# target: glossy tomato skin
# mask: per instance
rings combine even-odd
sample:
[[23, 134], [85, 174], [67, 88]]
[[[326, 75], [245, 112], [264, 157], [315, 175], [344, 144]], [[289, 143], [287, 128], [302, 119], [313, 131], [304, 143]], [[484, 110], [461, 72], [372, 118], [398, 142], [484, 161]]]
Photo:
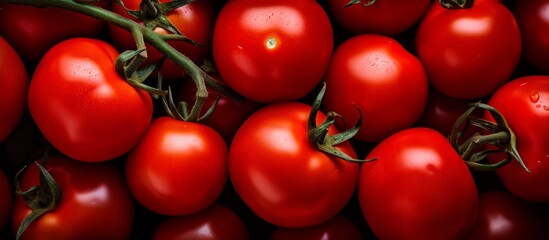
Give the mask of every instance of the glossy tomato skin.
[[49, 142], [65, 155], [78, 160], [89, 162], [105, 161], [118, 157], [127, 152], [135, 145], [147, 128], [152, 118], [152, 101], [150, 96], [147, 92], [134, 88], [118, 75], [114, 67], [114, 63], [118, 54], [114, 47], [100, 40], [84, 38], [74, 38], [60, 43], [51, 49], [40, 62], [35, 71], [30, 84], [28, 100], [30, 112], [39, 129]]
[[366, 220], [374, 233], [381, 239], [461, 239], [469, 230], [475, 220], [478, 208], [478, 198], [477, 189], [468, 168], [443, 135], [432, 129], [419, 127], [406, 129], [394, 134], [377, 145], [368, 155], [367, 159], [376, 158], [376, 160], [362, 165], [360, 172], [358, 191], [359, 202]]
[[[230, 147], [229, 166], [229, 172], [232, 183], [236, 191], [243, 201], [261, 218], [275, 225], [285, 227], [303, 227], [315, 225], [326, 221], [338, 213], [350, 199], [355, 189], [358, 175], [358, 165], [328, 155], [318, 150], [309, 143], [307, 137], [307, 121], [311, 107], [307, 104], [295, 102], [288, 102], [269, 105], [257, 111], [246, 120], [237, 132]], [[357, 158], [350, 143], [342, 143], [336, 147], [353, 158]], [[325, 119], [325, 114], [319, 113], [316, 118], [318, 124]], [[335, 128], [331, 127], [328, 134], [332, 134], [336, 132]]]
[[[261, 104], [257, 102], [247, 99], [243, 99], [242, 101], [238, 102], [220, 94], [214, 90], [208, 89], [208, 97], [204, 103], [201, 113], [205, 113], [214, 103], [219, 96], [219, 98], [213, 114], [203, 123], [217, 131], [225, 140], [229, 144], [240, 126], [253, 112], [260, 108]], [[190, 79], [186, 79], [180, 88], [179, 95], [179, 99], [193, 105], [196, 98], [196, 84]], [[218, 75], [211, 75], [216, 79], [221, 80]]]
[[521, 40], [519, 28], [511, 12], [499, 0], [476, 0], [471, 8], [447, 10], [440, 6], [439, 1], [433, 1], [430, 8], [419, 25], [415, 41], [417, 55], [424, 65], [431, 84], [442, 93], [456, 98], [471, 99], [484, 97], [490, 94], [510, 78], [520, 59], [521, 53]]
[[152, 240], [178, 240], [199, 239], [222, 240], [245, 240], [249, 239], [247, 229], [239, 217], [231, 209], [219, 204], [215, 204], [195, 214], [170, 218], [161, 223], [156, 229], [153, 236]]
[[13, 203], [12, 196], [12, 191], [11, 186], [3, 170], [1, 168], [0, 170], [0, 233], [4, 228], [10, 219], [12, 208], [12, 201]]
[[[56, 208], [46, 213], [31, 223], [20, 239], [54, 239], [58, 240], [69, 239], [129, 239], [133, 227], [134, 204], [123, 178], [118, 169], [108, 163], [87, 163], [60, 156], [50, 156], [45, 167], [59, 185], [62, 195], [62, 199]], [[31, 210], [24, 201], [24, 197], [20, 196], [15, 199], [13, 212], [12, 225], [13, 232], [16, 232], [24, 218], [29, 215]], [[37, 166], [33, 163], [22, 176], [21, 183], [21, 189], [26, 190], [33, 186], [39, 185], [39, 175]]]
[[[199, 0], [187, 4], [169, 12], [167, 16], [168, 20], [184, 35], [193, 40], [201, 44], [203, 46], [195, 46], [189, 43], [182, 41], [167, 41], [171, 46], [188, 57], [197, 64], [201, 65], [211, 52], [212, 45], [213, 31], [216, 17], [216, 13], [213, 4], [213, 0]], [[109, 24], [108, 27], [109, 34], [115, 46], [121, 51], [136, 49], [135, 41], [130, 32], [115, 25]], [[183, 68], [168, 58], [162, 67], [163, 79], [176, 79], [184, 76], [184, 72]], [[148, 57], [146, 64], [159, 62], [163, 55], [150, 44], [146, 44]], [[131, 16], [118, 4], [111, 4], [111, 11], [126, 17], [142, 24], [141, 20], [136, 19]], [[141, 0], [125, 0], [123, 5], [127, 8], [133, 10], [138, 10]], [[153, 30], [160, 34], [169, 34], [170, 32], [162, 28], [158, 27]], [[168, 0], [162, 0], [159, 2], [168, 2]]]
[[126, 162], [126, 179], [133, 196], [146, 208], [159, 214], [173, 216], [195, 213], [210, 206], [220, 195], [228, 178], [228, 148], [222, 137], [213, 129], [197, 123], [180, 121], [169, 117], [161, 117], [154, 120], [140, 142], [130, 153]]
[[546, 211], [539, 205], [534, 205], [520, 199], [506, 191], [490, 191], [479, 194], [479, 212], [473, 228], [466, 238], [470, 240], [477, 239], [482, 240], [509, 239], [549, 239], [549, 232], [546, 230], [549, 225], [549, 216]]
[[0, 117], [0, 143], [9, 136], [19, 122], [27, 107], [28, 75], [24, 64], [18, 54], [4, 38], [0, 35], [0, 75], [2, 76], [0, 79]]
[[[494, 93], [488, 102], [488, 104], [498, 110], [504, 117], [516, 136], [517, 142], [517, 150], [525, 164], [531, 172], [527, 172], [514, 160], [501, 168], [497, 169], [498, 175], [508, 190], [520, 198], [528, 201], [543, 202], [549, 202], [549, 188], [547, 188], [549, 181], [549, 126], [547, 123], [549, 120], [549, 76], [526, 76], [514, 80], [504, 85]], [[506, 157], [501, 155], [497, 155], [489, 158], [492, 161], [498, 161]], [[494, 121], [491, 115], [485, 114], [484, 118], [490, 121]]]
[[344, 7], [350, 0], [328, 0], [327, 3], [329, 13], [333, 16], [334, 20], [346, 30], [355, 34], [359, 34], [370, 33], [391, 36], [401, 33], [419, 21], [428, 8], [431, 1], [427, 0], [412, 1], [402, 0], [376, 1], [373, 5], [365, 6], [361, 3], [352, 5], [348, 7]]
[[427, 100], [428, 82], [424, 69], [420, 61], [395, 40], [389, 37], [371, 34], [363, 34], [350, 38], [337, 47], [333, 55], [324, 78], [327, 86], [323, 103], [325, 111], [334, 111], [342, 115], [348, 126], [357, 121], [359, 114], [352, 104], [356, 105], [363, 115], [362, 126], [355, 138], [362, 141], [378, 142], [397, 131], [413, 125], [421, 115]]
[[360, 232], [353, 222], [341, 214], [339, 214], [325, 222], [314, 226], [299, 228], [289, 228], [279, 227], [275, 229], [270, 239], [273, 240], [344, 240], [359, 240], [363, 239]]
[[529, 0], [527, 1], [515, 1], [512, 11], [515, 17], [521, 31], [522, 43], [522, 53], [524, 58], [537, 68], [545, 72], [549, 72], [549, 31], [546, 30], [549, 29], [549, 0]]
[[321, 79], [329, 60], [333, 47], [333, 31], [328, 17], [320, 5], [315, 1], [304, 1], [284, 0], [280, 1], [258, 0], [244, 0], [240, 1], [230, 1], [225, 4], [218, 16], [214, 30], [213, 49], [214, 60], [220, 74], [230, 87], [242, 95], [252, 100], [267, 103], [296, 100], [305, 96], [314, 88]]
[[[40, 8], [22, 5], [10, 4], [0, 4], [0, 34], [7, 39], [26, 62], [37, 63], [40, 59], [51, 47], [60, 42], [67, 39], [77, 37], [99, 37], [105, 25], [104, 22], [82, 14], [58, 8]], [[91, 4], [107, 9], [110, 5], [111, 1], [100, 0]]]

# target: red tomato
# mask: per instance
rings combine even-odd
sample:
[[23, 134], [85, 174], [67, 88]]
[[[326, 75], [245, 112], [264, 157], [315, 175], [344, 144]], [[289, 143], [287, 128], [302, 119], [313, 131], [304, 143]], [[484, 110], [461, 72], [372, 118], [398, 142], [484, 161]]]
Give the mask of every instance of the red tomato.
[[0, 169], [0, 232], [5, 227], [9, 220], [11, 214], [12, 208], [12, 191], [11, 186], [7, 178], [2, 169]]
[[[307, 122], [311, 106], [296, 102], [290, 102], [270, 105], [257, 111], [246, 120], [237, 132], [230, 147], [229, 164], [229, 174], [235, 190], [245, 203], [261, 218], [275, 225], [286, 227], [302, 227], [315, 225], [326, 221], [338, 213], [350, 199], [355, 189], [358, 175], [358, 164], [345, 161], [331, 156], [319, 150], [308, 141], [307, 134]], [[355, 152], [349, 142], [345, 142], [335, 147], [352, 157], [356, 158]], [[325, 119], [326, 115], [319, 113], [316, 118], [318, 124]], [[328, 134], [335, 134], [337, 129], [330, 127]]]
[[245, 97], [260, 102], [275, 102], [296, 100], [305, 96], [319, 83], [329, 61], [333, 46], [333, 33], [329, 19], [322, 7], [315, 1], [306, 1], [284, 0], [277, 1], [265, 0], [230, 1], [225, 4], [218, 16], [214, 31], [213, 48], [213, 54], [216, 65], [222, 78], [236, 91]]
[[[205, 101], [201, 112], [204, 113], [214, 104], [216, 98], [219, 97], [217, 104], [213, 113], [204, 123], [206, 125], [212, 128], [221, 134], [227, 143], [231, 142], [234, 135], [242, 123], [255, 111], [260, 107], [260, 104], [251, 100], [245, 99], [241, 102], [237, 102], [219, 94], [219, 93], [213, 90], [208, 90], [208, 97]], [[179, 95], [179, 99], [188, 103], [191, 105], [195, 102], [196, 96], [196, 86], [192, 80], [188, 79], [181, 86]], [[219, 80], [218, 76], [213, 76], [215, 77]]]
[[156, 229], [153, 236], [152, 240], [186, 240], [197, 239], [226, 240], [244, 240], [249, 239], [247, 230], [240, 218], [232, 211], [226, 207], [218, 204], [214, 204], [208, 208], [192, 215], [182, 216], [170, 218], [161, 223]]
[[518, 63], [521, 55], [521, 41], [519, 28], [511, 12], [498, 0], [475, 0], [471, 8], [465, 9], [444, 9], [438, 1], [433, 1], [432, 5], [421, 22], [416, 33], [416, 48], [418, 57], [423, 63], [430, 81], [435, 88], [447, 95], [457, 98], [471, 99], [483, 97], [489, 95], [508, 80]]
[[[62, 194], [61, 200], [56, 208], [44, 214], [32, 222], [22, 235], [20, 239], [53, 239], [57, 240], [70, 239], [129, 239], [133, 225], [134, 203], [128, 191], [123, 178], [118, 169], [107, 163], [85, 163], [64, 157], [50, 156], [45, 167], [58, 184]], [[31, 210], [27, 205], [22, 196], [15, 198], [13, 213], [13, 231], [16, 232], [24, 218], [30, 214]], [[39, 185], [39, 172], [37, 166], [32, 164], [23, 175], [20, 183], [22, 190], [26, 190], [33, 186]]]
[[[210, 53], [216, 14], [212, 0], [199, 0], [187, 4], [172, 11], [167, 14], [167, 18], [182, 34], [196, 42], [204, 46], [195, 46], [189, 43], [181, 41], [167, 41], [171, 46], [191, 59], [191, 60], [200, 65], [208, 57]], [[135, 41], [130, 32], [115, 25], [109, 24], [108, 29], [114, 45], [121, 51], [136, 49]], [[173, 79], [184, 76], [184, 72], [183, 68], [171, 60], [166, 60], [162, 68], [163, 79]], [[164, 56], [160, 52], [150, 45], [146, 43], [148, 58], [148, 63], [157, 62]], [[118, 4], [112, 4], [111, 10], [116, 13], [131, 19], [141, 24], [144, 22], [132, 17]], [[140, 0], [124, 0], [123, 2], [125, 7], [131, 10], [139, 10]], [[158, 27], [153, 30], [160, 34], [169, 34], [172, 33], [163, 28]], [[170, 0], [161, 0], [162, 4]]]
[[28, 81], [28, 77], [25, 66], [18, 55], [8, 42], [0, 36], [0, 117], [0, 143], [9, 136], [19, 122], [26, 109], [27, 101]]
[[288, 228], [278, 227], [273, 233], [270, 239], [273, 240], [359, 240], [363, 239], [360, 232], [354, 224], [348, 219], [342, 215], [339, 214], [327, 221], [318, 225], [301, 228]]
[[118, 75], [114, 67], [115, 60], [118, 55], [117, 51], [107, 43], [99, 40], [82, 38], [75, 38], [60, 43], [52, 48], [42, 59], [36, 69], [29, 87], [29, 96], [28, 100], [30, 112], [40, 130], [53, 146], [66, 155], [77, 160], [92, 162], [109, 160], [122, 155], [131, 149], [141, 137], [146, 130], [152, 117], [152, 101], [149, 93], [134, 88]]
[[392, 36], [400, 33], [409, 28], [421, 19], [428, 8], [431, 1], [427, 0], [412, 1], [406, 0], [386, 0], [376, 1], [372, 5], [364, 6], [364, 4], [370, 2], [371, 0], [360, 1], [360, 3], [343, 7], [352, 0], [327, 0], [327, 8], [329, 12], [333, 17], [335, 21], [348, 31], [355, 34], [372, 33]]
[[[512, 161], [508, 164], [497, 170], [498, 175], [508, 190], [517, 196], [528, 201], [545, 202], [549, 202], [549, 150], [549, 98], [549, 76], [526, 76], [512, 81], [503, 86], [495, 92], [488, 102], [488, 104], [498, 110], [505, 118], [510, 127], [516, 135], [517, 143], [517, 150], [526, 166], [531, 172], [529, 173], [516, 161]], [[492, 161], [497, 161], [506, 157], [499, 154], [491, 157]], [[490, 114], [485, 114], [485, 120], [494, 121]]]
[[492, 191], [479, 194], [479, 212], [477, 218], [473, 227], [466, 239], [492, 240], [499, 239], [549, 239], [549, 232], [546, 230], [549, 225], [549, 217], [541, 206], [525, 202], [506, 191]]
[[427, 128], [410, 128], [401, 131], [391, 136], [380, 143], [369, 153], [367, 159], [376, 158], [377, 160], [365, 163], [361, 167], [358, 191], [359, 202], [366, 220], [374, 233], [381, 239], [460, 239], [469, 231], [475, 219], [478, 208], [478, 199], [477, 188], [469, 170], [466, 165], [444, 136], [434, 130]]
[[[58, 8], [40, 8], [22, 5], [8, 4], [0, 4], [0, 34], [8, 40], [24, 60], [34, 63], [38, 62], [45, 52], [56, 44], [67, 39], [77, 37], [99, 37], [104, 27], [104, 22], [82, 14]], [[104, 8], [109, 8], [111, 1], [100, 0], [92, 4]]]
[[365, 34], [352, 37], [340, 45], [335, 51], [325, 76], [326, 86], [326, 94], [324, 100], [324, 108], [326, 112], [334, 111], [342, 115], [347, 124], [356, 122], [359, 116], [353, 104], [359, 108], [363, 115], [361, 131], [354, 137], [359, 140], [371, 142], [378, 142], [397, 131], [413, 125], [421, 115], [427, 99], [428, 83], [423, 67], [417, 58], [406, 50], [395, 40], [389, 37]]
[[549, 0], [523, 0], [514, 2], [513, 12], [521, 32], [522, 42], [522, 53], [524, 58], [536, 67], [545, 72], [549, 72], [549, 31], [546, 30], [549, 29]]
[[152, 211], [160, 214], [174, 216], [195, 213], [208, 207], [218, 198], [225, 186], [228, 176], [228, 168], [227, 164], [228, 152], [227, 146], [222, 137], [212, 129], [197, 123], [180, 121], [169, 117], [161, 117], [154, 120], [141, 141], [130, 153], [126, 162], [126, 179], [133, 195], [143, 206]]

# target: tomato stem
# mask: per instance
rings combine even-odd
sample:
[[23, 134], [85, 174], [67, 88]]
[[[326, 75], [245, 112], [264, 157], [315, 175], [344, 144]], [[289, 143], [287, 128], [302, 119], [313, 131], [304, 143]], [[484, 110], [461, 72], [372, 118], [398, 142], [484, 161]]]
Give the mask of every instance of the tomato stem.
[[450, 9], [464, 9], [472, 7], [474, 0], [439, 0], [439, 2], [443, 8]]
[[378, 1], [376, 0], [369, 0], [363, 3], [362, 0], [352, 0], [348, 2], [344, 7], [345, 8], [349, 7], [353, 5], [361, 4], [363, 7], [367, 7], [372, 5], [376, 3]]

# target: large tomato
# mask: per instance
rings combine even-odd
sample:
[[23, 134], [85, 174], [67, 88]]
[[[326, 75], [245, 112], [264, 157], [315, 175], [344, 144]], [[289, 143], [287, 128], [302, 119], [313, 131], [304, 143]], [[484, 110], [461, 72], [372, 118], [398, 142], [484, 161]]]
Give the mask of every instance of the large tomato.
[[30, 112], [40, 130], [49, 142], [67, 156], [78, 160], [93, 162], [109, 160], [122, 155], [131, 149], [135, 145], [147, 128], [152, 117], [152, 101], [149, 93], [134, 88], [118, 75], [114, 66], [115, 60], [118, 54], [114, 47], [105, 42], [99, 40], [83, 38], [74, 38], [60, 43], [48, 51], [38, 65], [30, 83], [28, 100]]
[[[54, 209], [42, 215], [31, 223], [22, 235], [21, 239], [53, 239], [57, 240], [70, 239], [129, 239], [132, 230], [134, 211], [134, 202], [129, 193], [124, 180], [118, 169], [108, 163], [86, 163], [59, 156], [50, 156], [45, 167], [58, 184], [61, 192], [61, 199]], [[31, 210], [22, 196], [15, 198], [12, 221], [14, 234], [17, 231], [23, 220], [30, 214]], [[34, 186], [38, 186], [40, 182], [38, 167], [33, 163], [23, 175], [20, 184], [22, 191]]]
[[133, 195], [143, 206], [152, 211], [160, 214], [174, 216], [195, 213], [208, 207], [219, 197], [226, 183], [228, 176], [228, 148], [222, 137], [214, 130], [206, 126], [197, 123], [180, 121], [169, 117], [161, 117], [154, 120], [140, 142], [130, 153], [126, 162], [126, 179]]
[[545, 72], [549, 72], [549, 31], [546, 30], [549, 29], [549, 0], [522, 0], [520, 1], [515, 1], [514, 6], [512, 10], [521, 31], [522, 43], [522, 54], [524, 58], [536, 67]]
[[[400, 33], [409, 28], [421, 19], [428, 8], [431, 1], [427, 0], [412, 1], [406, 0], [364, 0], [352, 5], [345, 7], [351, 0], [327, 0], [328, 11], [335, 20], [335, 21], [348, 31], [357, 34], [368, 33], [372, 33], [392, 36]], [[367, 6], [364, 5], [371, 2], [375, 2]]]
[[[22, 5], [10, 4], [0, 4], [0, 35], [4, 36], [13, 46], [23, 59], [32, 63], [37, 63], [47, 50], [56, 44], [67, 39], [77, 37], [100, 37], [105, 23], [97, 19], [78, 13], [63, 9], [55, 8], [40, 8]], [[107, 8], [110, 6], [111, 1], [100, 0], [92, 3], [100, 7]]]
[[418, 57], [423, 63], [430, 81], [435, 88], [447, 95], [458, 98], [472, 99], [487, 96], [508, 80], [520, 60], [521, 52], [521, 40], [519, 28], [511, 12], [498, 0], [475, 0], [471, 8], [463, 9], [444, 9], [438, 1], [433, 1], [430, 8], [420, 24], [416, 34], [416, 48]]
[[322, 7], [315, 1], [306, 1], [284, 0], [275, 1], [267, 0], [244, 0], [240, 1], [228, 1], [223, 7], [220, 12], [214, 29], [213, 52], [215, 63], [221, 76], [233, 89], [249, 99], [261, 102], [276, 102], [294, 100], [301, 98], [308, 94], [320, 81], [330, 58], [333, 47], [333, 33], [329, 19]]
[[326, 95], [324, 99], [324, 107], [326, 111], [334, 111], [342, 115], [345, 121], [349, 124], [357, 121], [359, 115], [353, 105], [357, 106], [364, 117], [362, 121], [362, 127], [355, 137], [356, 139], [370, 142], [378, 142], [393, 133], [414, 124], [420, 116], [427, 100], [428, 82], [424, 69], [420, 61], [395, 40], [389, 37], [371, 34], [365, 34], [353, 37], [342, 43], [335, 51], [329, 65], [325, 76], [326, 86]]
[[[516, 161], [512, 161], [508, 164], [497, 170], [498, 175], [508, 190], [519, 197], [528, 201], [549, 202], [549, 150], [549, 76], [526, 76], [514, 80], [506, 84], [496, 91], [487, 103], [498, 110], [507, 121], [508, 125], [516, 135], [518, 152], [526, 166], [532, 172], [528, 172]], [[492, 161], [500, 160], [506, 156], [497, 155], [491, 157]], [[485, 120], [494, 121], [490, 114], [485, 114]]]
[[[177, 30], [190, 39], [201, 44], [203, 46], [195, 46], [189, 43], [182, 41], [167, 41], [170, 45], [199, 65], [208, 57], [210, 53], [216, 14], [213, 4], [213, 0], [199, 0], [187, 4], [169, 12], [166, 17]], [[114, 25], [110, 24], [108, 26], [109, 33], [114, 45], [120, 50], [136, 49], [135, 41], [131, 33], [126, 30]], [[184, 72], [183, 68], [170, 60], [166, 60], [162, 68], [163, 78], [168, 79], [173, 79], [184, 76]], [[158, 62], [163, 56], [158, 50], [146, 43], [149, 63], [154, 62]], [[131, 19], [141, 24], [144, 22], [132, 17], [119, 4], [112, 4], [111, 10], [116, 13]], [[141, 0], [124, 0], [123, 2], [125, 7], [131, 10], [139, 10]], [[167, 34], [172, 33], [165, 29], [157, 26], [154, 31], [160, 34]], [[169, 1], [167, 0], [161, 0], [161, 4]]]
[[208, 208], [194, 214], [170, 218], [161, 223], [154, 231], [153, 240], [171, 240], [200, 239], [223, 240], [245, 240], [249, 239], [247, 229], [239, 217], [230, 209], [222, 205], [214, 204]]
[[478, 208], [478, 199], [477, 188], [470, 172], [466, 165], [444, 136], [432, 129], [426, 128], [409, 128], [393, 135], [383, 141], [368, 154], [368, 158], [376, 158], [375, 161], [364, 163], [361, 168], [358, 191], [359, 202], [363, 213], [368, 224], [379, 239], [460, 239], [468, 232], [475, 220]]
[[518, 198], [506, 191], [491, 191], [489, 192], [484, 192], [479, 195], [479, 212], [476, 221], [466, 239], [490, 240], [499, 239], [549, 239], [549, 231], [546, 230], [549, 225], [549, 217], [543, 207], [526, 202]]
[[7, 138], [11, 133], [19, 122], [26, 109], [27, 103], [28, 77], [25, 66], [21, 59], [16, 52], [6, 40], [0, 36], [0, 117], [0, 143]]
[[[312, 107], [304, 103], [292, 102], [269, 105], [257, 111], [246, 120], [237, 132], [230, 147], [229, 166], [229, 174], [235, 190], [242, 199], [258, 216], [275, 225], [286, 227], [302, 227], [315, 225], [326, 221], [338, 213], [349, 200], [354, 192], [358, 175], [358, 164], [348, 162], [331, 156], [319, 150], [308, 141], [307, 134], [307, 121]], [[351, 157], [356, 158], [355, 152], [349, 143], [345, 142], [335, 146]], [[319, 113], [316, 117], [317, 124], [323, 121], [326, 115]], [[330, 127], [328, 134], [336, 134], [336, 128]]]
[[2, 231], [8, 222], [9, 221], [12, 209], [12, 191], [11, 186], [7, 178], [2, 169], [0, 169], [0, 232]]

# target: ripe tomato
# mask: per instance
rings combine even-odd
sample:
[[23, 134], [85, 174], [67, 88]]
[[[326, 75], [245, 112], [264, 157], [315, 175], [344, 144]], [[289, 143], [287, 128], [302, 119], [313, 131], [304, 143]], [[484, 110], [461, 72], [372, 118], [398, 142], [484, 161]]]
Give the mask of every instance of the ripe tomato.
[[[254, 101], [245, 98], [242, 102], [237, 102], [219, 94], [219, 93], [213, 90], [208, 90], [208, 97], [205, 101], [201, 112], [204, 113], [214, 104], [216, 98], [219, 97], [217, 104], [213, 113], [204, 123], [221, 134], [227, 143], [231, 142], [234, 135], [242, 123], [255, 111], [260, 107], [260, 104]], [[179, 94], [179, 100], [184, 101], [190, 104], [194, 104], [196, 97], [196, 85], [192, 80], [186, 79], [181, 86]], [[216, 79], [221, 80], [218, 76], [214, 76]]]
[[[245, 203], [261, 218], [275, 225], [285, 227], [302, 227], [315, 225], [326, 221], [338, 213], [350, 199], [355, 189], [358, 175], [358, 164], [345, 161], [331, 156], [319, 150], [308, 141], [307, 134], [307, 122], [312, 106], [297, 102], [287, 102], [267, 106], [257, 111], [246, 120], [237, 132], [230, 147], [229, 162], [229, 174], [235, 190]], [[335, 147], [352, 157], [356, 158], [355, 152], [349, 142], [344, 142]], [[319, 112], [315, 119], [319, 124], [327, 116]], [[335, 134], [337, 129], [330, 127], [328, 134]]]
[[521, 55], [521, 41], [519, 28], [511, 12], [499, 0], [475, 0], [471, 8], [463, 9], [444, 9], [438, 1], [433, 1], [430, 8], [421, 22], [416, 33], [416, 48], [418, 57], [423, 63], [430, 81], [435, 88], [447, 95], [457, 98], [471, 99], [487, 96], [508, 80], [518, 63]]
[[410, 1], [406, 0], [386, 0], [376, 1], [372, 5], [364, 6], [364, 4], [372, 0], [361, 1], [359, 3], [343, 7], [352, 0], [327, 0], [327, 9], [336, 22], [348, 31], [356, 34], [371, 33], [392, 36], [400, 33], [409, 28], [421, 19], [428, 8], [431, 1], [429, 0]]
[[2, 169], [0, 169], [0, 232], [5, 227], [9, 220], [11, 214], [12, 208], [12, 191], [11, 186], [7, 178]]
[[417, 58], [406, 50], [395, 40], [389, 37], [370, 34], [365, 34], [353, 37], [342, 43], [335, 51], [328, 67], [325, 78], [327, 88], [324, 100], [324, 108], [326, 112], [333, 111], [341, 114], [347, 123], [357, 122], [359, 115], [353, 104], [359, 108], [363, 116], [361, 129], [355, 138], [359, 140], [371, 142], [378, 142], [397, 131], [413, 125], [421, 115], [427, 99], [428, 83], [422, 64]]
[[545, 72], [549, 72], [549, 31], [546, 30], [549, 29], [549, 0], [524, 0], [522, 1], [515, 1], [512, 11], [515, 17], [521, 32], [522, 42], [522, 53], [524, 58], [536, 67]]
[[271, 236], [270, 240], [317, 240], [321, 239], [340, 240], [359, 240], [363, 239], [360, 232], [354, 224], [348, 219], [339, 213], [331, 219], [323, 223], [309, 227], [299, 228], [290, 228], [278, 227]]
[[549, 217], [541, 206], [528, 203], [518, 198], [506, 191], [491, 191], [489, 192], [484, 192], [479, 195], [479, 212], [476, 221], [466, 239], [492, 240], [493, 239], [549, 239], [549, 232], [546, 230], [549, 225]]
[[[67, 10], [56, 8], [40, 8], [22, 5], [10, 4], [0, 4], [0, 34], [8, 40], [24, 60], [33, 63], [37, 63], [47, 50], [63, 40], [76, 37], [99, 37], [105, 24], [101, 21], [85, 15]], [[111, 1], [100, 0], [92, 3], [103, 8], [109, 8]]]
[[25, 66], [21, 59], [16, 52], [6, 40], [0, 36], [0, 117], [0, 143], [9, 136], [19, 122], [25, 111], [27, 103], [28, 77]]
[[228, 208], [218, 204], [214, 204], [208, 208], [194, 214], [190, 215], [170, 218], [161, 223], [156, 229], [153, 236], [153, 240], [201, 239], [230, 240], [244, 240], [249, 239], [247, 230], [243, 223], [240, 219], [233, 211]]
[[296, 100], [305, 96], [319, 83], [329, 61], [333, 46], [333, 33], [329, 19], [322, 7], [315, 1], [306, 1], [284, 0], [277, 1], [263, 0], [246, 1], [229, 1], [223, 6], [215, 24], [213, 44], [213, 54], [216, 65], [222, 78], [236, 91], [245, 97], [260, 102], [275, 102]]
[[[182, 34], [196, 42], [204, 46], [195, 46], [189, 43], [181, 41], [167, 41], [171, 46], [191, 59], [191, 60], [200, 65], [210, 54], [213, 35], [213, 31], [216, 15], [212, 0], [201, 0], [192, 2], [173, 10], [167, 14], [167, 18]], [[109, 34], [114, 44], [120, 51], [136, 49], [135, 41], [130, 32], [115, 25], [109, 24], [108, 27]], [[162, 71], [164, 79], [173, 79], [184, 76], [184, 69], [169, 59], [163, 63]], [[146, 43], [148, 57], [147, 59], [148, 63], [157, 62], [164, 56], [158, 50]], [[116, 13], [131, 19], [141, 24], [144, 22], [134, 18], [127, 13], [124, 8], [117, 4], [112, 4], [111, 10]], [[140, 0], [124, 0], [123, 2], [125, 7], [131, 10], [139, 10]], [[170, 32], [163, 28], [158, 27], [153, 30], [160, 34], [169, 34]], [[162, 4], [170, 0], [161, 0]]]
[[[510, 127], [516, 135], [517, 143], [516, 147], [525, 165], [531, 172], [526, 172], [524, 168], [519, 165], [517, 161], [513, 161], [497, 170], [498, 175], [508, 190], [517, 196], [528, 201], [545, 202], [549, 202], [549, 150], [549, 109], [549, 76], [526, 76], [514, 80], [504, 85], [494, 93], [487, 104], [498, 110], [504, 117]], [[499, 155], [495, 155], [488, 158], [497, 161], [506, 157]], [[486, 114], [484, 118], [490, 121], [494, 121], [490, 114]]]
[[365, 163], [361, 166], [358, 190], [359, 203], [366, 220], [374, 233], [381, 239], [460, 239], [469, 231], [475, 219], [478, 208], [478, 199], [477, 188], [469, 170], [464, 162], [443, 135], [433, 129], [425, 128], [410, 128], [401, 131], [391, 136], [380, 143], [369, 153], [367, 159], [376, 158], [377, 160]]
[[[118, 169], [108, 163], [86, 163], [59, 156], [50, 156], [45, 167], [58, 184], [62, 194], [61, 200], [56, 208], [42, 215], [31, 223], [20, 239], [54, 239], [58, 240], [69, 239], [129, 239], [133, 225], [134, 203], [128, 191], [123, 178]], [[13, 212], [12, 225], [14, 234], [17, 231], [23, 219], [29, 215], [31, 211], [22, 196], [15, 198]], [[40, 184], [38, 167], [33, 164], [24, 173], [20, 182], [23, 191]]]
[[115, 60], [118, 55], [117, 51], [109, 44], [100, 40], [81, 38], [74, 38], [60, 43], [48, 51], [38, 65], [30, 82], [28, 99], [30, 112], [38, 127], [48, 141], [60, 151], [70, 157], [78, 160], [92, 162], [110, 160], [127, 152], [135, 145], [147, 128], [152, 117], [152, 101], [149, 93], [134, 88], [118, 75], [114, 67]]
[[133, 195], [143, 206], [152, 211], [160, 214], [174, 216], [195, 213], [208, 207], [218, 198], [225, 186], [228, 176], [228, 148], [222, 137], [212, 129], [197, 123], [180, 121], [169, 117], [161, 117], [154, 120], [140, 142], [130, 153], [126, 162], [126, 179]]

